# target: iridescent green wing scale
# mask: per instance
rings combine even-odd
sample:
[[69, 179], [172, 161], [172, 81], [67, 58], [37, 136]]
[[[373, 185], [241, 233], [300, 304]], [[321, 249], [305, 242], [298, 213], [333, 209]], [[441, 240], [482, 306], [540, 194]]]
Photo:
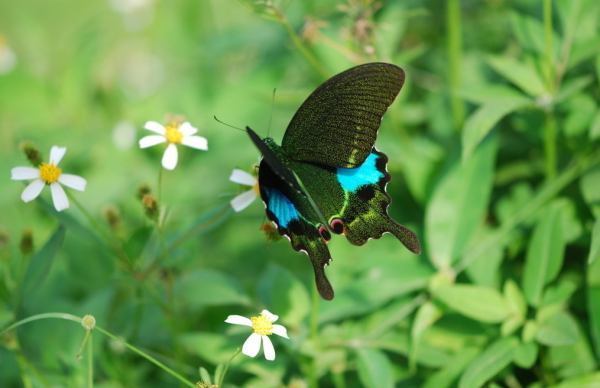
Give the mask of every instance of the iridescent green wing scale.
[[331, 78], [318, 87], [304, 102], [290, 121], [282, 141], [282, 149], [295, 161], [315, 163], [319, 165], [338, 168], [352, 168], [361, 165], [369, 154], [375, 142], [382, 117], [401, 89], [405, 77], [402, 69], [392, 64], [384, 63], [368, 63], [351, 68]]

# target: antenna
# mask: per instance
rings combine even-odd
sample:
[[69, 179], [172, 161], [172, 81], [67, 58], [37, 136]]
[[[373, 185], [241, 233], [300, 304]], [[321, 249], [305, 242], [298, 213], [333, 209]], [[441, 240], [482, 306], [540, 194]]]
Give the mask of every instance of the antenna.
[[214, 119], [219, 123], [231, 128], [244, 132], [246, 132], [246, 130], [232, 125], [224, 122], [222, 120], [218, 119], [216, 115], [213, 115]]
[[274, 106], [276, 92], [276, 88], [274, 88], [272, 94], [272, 102], [270, 116], [269, 120], [267, 133], [267, 137], [270, 137], [270, 131], [272, 122]]

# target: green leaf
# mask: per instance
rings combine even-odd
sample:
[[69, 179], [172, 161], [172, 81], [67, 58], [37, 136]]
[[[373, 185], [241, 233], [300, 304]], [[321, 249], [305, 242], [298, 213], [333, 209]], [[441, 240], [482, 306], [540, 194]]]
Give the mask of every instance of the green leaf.
[[554, 203], [550, 203], [542, 214], [536, 226], [528, 248], [525, 265], [522, 284], [525, 296], [528, 302], [533, 306], [537, 306], [540, 304], [544, 287], [555, 278], [558, 274], [563, 262], [565, 244], [563, 235], [562, 216], [561, 208]]
[[307, 316], [310, 310], [310, 297], [304, 285], [291, 273], [287, 270], [279, 266], [271, 264], [259, 280], [258, 292], [263, 303], [278, 314], [287, 325], [299, 325], [302, 320]]
[[207, 384], [212, 384], [212, 380], [210, 375], [207, 369], [203, 367], [199, 367], [199, 374], [202, 381], [203, 382]]
[[[375, 309], [394, 298], [402, 296], [414, 291], [426, 288], [433, 271], [429, 263], [416, 256], [412, 255], [400, 260], [396, 259], [378, 262], [377, 266], [369, 271], [363, 276], [336, 292], [335, 303], [319, 303], [319, 319], [321, 323], [360, 315]], [[378, 292], [373, 292], [374, 288]]]
[[580, 376], [598, 370], [597, 363], [590, 345], [587, 340], [587, 336], [582, 332], [578, 323], [578, 339], [576, 343], [570, 345], [549, 347], [546, 351], [544, 356], [545, 360], [544, 367], [551, 370], [560, 378], [570, 378], [576, 376]]
[[592, 125], [590, 126], [589, 135], [589, 139], [592, 140], [597, 140], [600, 136], [600, 108], [596, 113], [592, 122]]
[[591, 83], [593, 82], [593, 78], [590, 76], [582, 76], [576, 78], [567, 80], [562, 84], [560, 89], [555, 99], [555, 104], [561, 103], [577, 93], [581, 91]]
[[454, 381], [462, 372], [471, 361], [476, 357], [479, 352], [478, 348], [468, 348], [462, 349], [452, 356], [448, 363], [442, 368], [437, 371], [428, 378], [422, 388], [444, 388], [453, 386]]
[[532, 367], [537, 359], [539, 347], [535, 342], [526, 342], [521, 344], [514, 350], [514, 360], [515, 364], [522, 368], [528, 369]]
[[527, 96], [520, 91], [510, 86], [502, 84], [492, 84], [483, 82], [485, 83], [467, 84], [462, 86], [458, 93], [461, 97], [468, 101], [478, 105], [492, 104], [496, 103], [496, 104], [512, 100], [518, 100], [527, 99]]
[[66, 228], [61, 223], [40, 250], [32, 257], [29, 264], [23, 281], [21, 294], [22, 298], [26, 298], [33, 290], [40, 289], [49, 273], [55, 258], [59, 250], [63, 244], [66, 232]]
[[560, 311], [539, 324], [538, 330], [536, 335], [536, 339], [539, 343], [550, 346], [557, 346], [574, 344], [579, 339], [579, 334], [576, 322], [569, 314], [563, 311]]
[[468, 117], [465, 123], [462, 134], [462, 157], [463, 161], [468, 160], [477, 146], [501, 119], [512, 112], [532, 105], [531, 99], [522, 97], [514, 97], [509, 99], [487, 103], [481, 106], [473, 113]]
[[502, 321], [509, 315], [510, 311], [508, 306], [502, 295], [496, 290], [491, 288], [469, 285], [450, 285], [448, 286], [440, 286], [432, 290], [435, 299], [442, 302], [455, 311], [470, 318], [483, 322], [497, 323]]
[[367, 349], [359, 349], [356, 351], [357, 359], [357, 368], [359, 377], [364, 387], [390, 388], [394, 388], [394, 378], [391, 364], [385, 353], [378, 350], [365, 348]]
[[581, 281], [579, 278], [575, 279], [567, 276], [562, 276], [558, 283], [547, 287], [544, 293], [542, 301], [540, 306], [548, 306], [557, 304], [560, 305], [566, 304], [568, 300], [571, 296], [577, 289]]
[[187, 309], [200, 309], [207, 306], [222, 305], [232, 305], [249, 304], [249, 299], [243, 292], [238, 285], [239, 283], [232, 277], [219, 271], [205, 269], [207, 270], [196, 270], [186, 273], [177, 279], [173, 290], [176, 302]]
[[527, 310], [527, 305], [523, 294], [517, 284], [513, 280], [508, 280], [504, 286], [504, 296], [508, 307], [512, 314], [516, 315], [520, 317], [525, 318]]
[[427, 328], [433, 325], [438, 319], [442, 317], [442, 311], [438, 306], [431, 302], [425, 302], [417, 311], [411, 329], [411, 343], [410, 364], [414, 366], [416, 361], [416, 356], [418, 352], [420, 339]]
[[205, 332], [190, 332], [178, 336], [177, 341], [184, 350], [190, 354], [197, 356], [214, 364], [224, 363], [229, 360], [236, 346], [240, 346], [241, 342], [237, 342], [238, 338], [229, 338], [222, 334], [217, 334]]
[[590, 265], [600, 257], [600, 219], [596, 219], [593, 228], [591, 236], [591, 240], [590, 249], [588, 257], [588, 264]]
[[590, 208], [596, 219], [600, 219], [600, 190], [596, 189], [600, 186], [600, 166], [595, 166], [597, 167], [591, 169], [583, 175], [583, 176], [580, 180], [580, 189], [584, 199]]
[[135, 230], [130, 236], [123, 248], [130, 259], [135, 262], [140, 256], [147, 244], [149, 239], [153, 232], [154, 228], [149, 226], [144, 226]]
[[588, 131], [594, 119], [595, 114], [597, 110], [597, 105], [594, 98], [586, 94], [578, 94], [578, 95], [571, 97], [566, 105], [569, 112], [564, 122], [563, 129], [566, 136], [571, 137], [575, 137], [580, 136]]
[[514, 352], [519, 343], [517, 339], [513, 337], [506, 337], [498, 340], [487, 348], [477, 357], [471, 362], [462, 376], [459, 382], [459, 388], [470, 388], [479, 387], [491, 379], [499, 372], [511, 363], [513, 359]]
[[596, 355], [600, 360], [600, 303], [597, 302], [600, 300], [600, 260], [596, 260], [591, 264], [589, 265], [587, 270], [586, 289], [587, 309], [589, 317], [590, 332]]
[[550, 388], [575, 388], [573, 387], [582, 388], [592, 388], [600, 386], [600, 372], [596, 372], [583, 376], [578, 376], [571, 379], [566, 380], [558, 384], [550, 386]]
[[434, 265], [438, 268], [443, 269], [447, 268], [461, 256], [484, 217], [492, 187], [494, 164], [497, 147], [496, 139], [488, 139], [479, 147], [471, 158], [464, 163], [456, 163], [436, 186], [426, 211], [425, 221], [426, 241], [427, 249]]
[[522, 47], [536, 52], [540, 54], [544, 53], [545, 44], [544, 39], [544, 28], [542, 23], [537, 19], [515, 12], [510, 12], [510, 20], [512, 28], [512, 31]]
[[529, 64], [519, 62], [512, 58], [503, 56], [490, 56], [487, 62], [495, 71], [520, 88], [532, 97], [538, 97], [548, 93], [544, 84], [543, 79], [539, 73], [535, 69], [535, 67]]

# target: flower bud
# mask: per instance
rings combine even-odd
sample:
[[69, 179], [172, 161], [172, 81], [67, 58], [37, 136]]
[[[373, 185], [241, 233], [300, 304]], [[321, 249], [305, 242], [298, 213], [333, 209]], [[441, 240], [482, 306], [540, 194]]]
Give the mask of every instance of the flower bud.
[[8, 244], [10, 240], [10, 236], [8, 230], [3, 227], [0, 227], [0, 250], [8, 246]]
[[142, 199], [142, 205], [143, 205], [146, 216], [152, 220], [156, 220], [158, 216], [159, 211], [158, 210], [158, 204], [155, 198], [152, 194], [145, 194]]
[[88, 314], [84, 316], [81, 321], [82, 326], [88, 331], [90, 331], [94, 329], [96, 324], [95, 316]]
[[24, 152], [27, 158], [33, 166], [37, 167], [38, 166], [42, 163], [42, 158], [40, 153], [39, 150], [29, 143], [25, 143], [21, 145], [22, 152], [23, 151]]
[[118, 208], [112, 205], [109, 205], [104, 208], [103, 214], [106, 221], [109, 225], [111, 229], [115, 230], [119, 225], [121, 221], [121, 217]]
[[151, 190], [149, 185], [144, 183], [138, 187], [137, 196], [138, 199], [142, 200], [144, 196], [151, 193]]
[[32, 253], [34, 249], [33, 233], [31, 229], [25, 229], [22, 233], [19, 248], [20, 246], [20, 250], [23, 255], [28, 255]]
[[276, 227], [270, 222], [266, 222], [261, 225], [260, 229], [265, 235], [269, 241], [277, 241], [282, 238], [281, 237]]

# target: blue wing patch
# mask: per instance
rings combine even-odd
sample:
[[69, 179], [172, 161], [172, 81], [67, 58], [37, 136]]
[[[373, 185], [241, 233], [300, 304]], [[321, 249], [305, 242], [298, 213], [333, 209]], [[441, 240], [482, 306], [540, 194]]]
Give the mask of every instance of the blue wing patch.
[[267, 208], [277, 219], [279, 226], [286, 229], [291, 221], [300, 219], [300, 215], [293, 203], [282, 193], [279, 190], [271, 188], [264, 188], [268, 198]]
[[356, 191], [359, 188], [364, 185], [374, 184], [384, 177], [384, 173], [377, 169], [377, 161], [379, 157], [376, 153], [372, 152], [360, 166], [355, 168], [337, 168], [337, 179], [344, 190], [352, 192]]

